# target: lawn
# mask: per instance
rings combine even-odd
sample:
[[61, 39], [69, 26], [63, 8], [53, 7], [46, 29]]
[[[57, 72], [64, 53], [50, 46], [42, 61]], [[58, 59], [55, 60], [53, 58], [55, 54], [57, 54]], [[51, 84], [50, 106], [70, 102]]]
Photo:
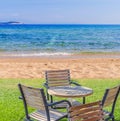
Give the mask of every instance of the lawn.
[[[24, 109], [22, 101], [18, 99], [18, 98], [20, 94], [17, 84], [19, 83], [30, 86], [38, 87], [43, 88], [43, 85], [44, 79], [0, 79], [0, 121], [23, 121], [25, 115], [24, 113]], [[102, 99], [105, 89], [108, 88], [113, 87], [120, 84], [120, 79], [80, 79], [78, 80], [73, 80], [75, 81], [82, 85], [92, 88], [94, 91], [93, 95], [87, 97], [87, 102], [91, 102], [93, 101]], [[114, 121], [120, 121], [120, 96], [119, 96], [115, 110], [115, 116], [116, 120]], [[82, 99], [78, 99], [76, 100], [80, 100]]]

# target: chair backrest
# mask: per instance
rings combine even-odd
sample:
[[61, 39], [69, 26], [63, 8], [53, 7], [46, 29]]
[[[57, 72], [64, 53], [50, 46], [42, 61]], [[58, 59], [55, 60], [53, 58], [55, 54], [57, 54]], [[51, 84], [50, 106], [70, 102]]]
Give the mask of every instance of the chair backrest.
[[69, 121], [104, 121], [104, 117], [102, 108], [101, 101], [96, 101], [98, 102], [94, 102], [90, 103], [77, 106], [70, 107], [68, 110], [68, 117]]
[[49, 111], [47, 105], [46, 98], [44, 92], [44, 90], [42, 89], [35, 88], [31, 87], [23, 86], [25, 85], [18, 84], [22, 97], [24, 102], [25, 112], [28, 118], [28, 106], [29, 106], [36, 109], [43, 111], [45, 114], [46, 112], [46, 117], [47, 115], [49, 119]]
[[51, 70], [45, 71], [45, 75], [46, 81], [48, 87], [61, 86], [68, 86], [70, 83], [70, 73], [69, 69], [65, 69], [67, 70]]
[[102, 106], [104, 107], [112, 105], [112, 111], [111, 111], [113, 114], [116, 102], [120, 89], [120, 85], [109, 89], [106, 89], [105, 93], [102, 100]]

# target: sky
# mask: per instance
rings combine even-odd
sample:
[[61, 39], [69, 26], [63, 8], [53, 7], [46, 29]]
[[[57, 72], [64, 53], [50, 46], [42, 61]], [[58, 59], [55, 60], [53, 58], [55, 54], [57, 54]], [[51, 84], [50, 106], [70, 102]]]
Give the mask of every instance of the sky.
[[0, 0], [0, 22], [7, 21], [18, 21], [23, 23], [34, 24], [120, 24], [120, 0]]

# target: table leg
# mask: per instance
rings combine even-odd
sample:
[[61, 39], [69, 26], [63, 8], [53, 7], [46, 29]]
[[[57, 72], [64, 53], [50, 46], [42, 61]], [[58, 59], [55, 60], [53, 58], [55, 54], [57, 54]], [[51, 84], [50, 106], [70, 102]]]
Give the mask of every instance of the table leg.
[[83, 104], [85, 104], [86, 100], [85, 101], [85, 97], [83, 97]]
[[53, 98], [50, 94], [50, 102], [53, 103]]

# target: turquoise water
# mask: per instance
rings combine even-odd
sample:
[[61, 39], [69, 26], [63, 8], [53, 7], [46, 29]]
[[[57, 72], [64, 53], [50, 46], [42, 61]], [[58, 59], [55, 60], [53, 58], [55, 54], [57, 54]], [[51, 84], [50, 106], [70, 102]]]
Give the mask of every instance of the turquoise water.
[[1, 25], [0, 28], [0, 52], [15, 55], [38, 55], [36, 56], [45, 55], [56, 55], [54, 54], [62, 55], [73, 54], [83, 52], [120, 52], [120, 25]]

